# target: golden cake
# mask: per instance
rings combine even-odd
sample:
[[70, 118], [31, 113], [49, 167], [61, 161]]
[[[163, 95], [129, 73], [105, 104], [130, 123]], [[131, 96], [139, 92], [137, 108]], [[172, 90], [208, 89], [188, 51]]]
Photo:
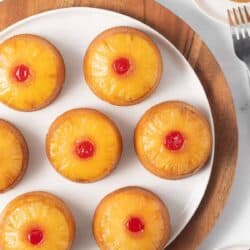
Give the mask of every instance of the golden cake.
[[0, 102], [5, 104], [14, 109], [24, 111], [31, 111], [43, 108], [51, 103], [58, 95], [63, 85], [65, 76], [65, 71], [63, 58], [57, 49], [49, 42], [43, 38], [35, 35], [25, 34], [17, 35], [6, 40], [0, 45]]
[[175, 101], [169, 101], [154, 106], [145, 113], [137, 125], [134, 136], [135, 150], [140, 160], [144, 167], [156, 175], [168, 179], [178, 179], [192, 174], [205, 165], [210, 155], [212, 147], [212, 136], [210, 126], [206, 119], [197, 109], [190, 105], [183, 102]]
[[14, 126], [10, 123], [4, 120], [0, 119], [0, 139], [1, 137], [0, 144], [0, 193], [6, 191], [16, 185], [21, 179], [27, 167], [28, 163], [29, 154], [27, 145], [25, 140], [23, 136], [19, 130]]
[[141, 31], [131, 27], [114, 27], [103, 32], [94, 39], [87, 50], [83, 64], [85, 79], [91, 89], [97, 96], [110, 103], [116, 105], [131, 105], [143, 101], [146, 97], [150, 95], [157, 86], [160, 80], [162, 73], [162, 60], [159, 49], [148, 35]]
[[168, 210], [162, 201], [153, 193], [145, 189], [138, 187], [124, 187], [126, 188], [119, 189], [107, 195], [99, 204], [95, 212], [93, 222], [93, 234], [100, 249], [117, 250], [163, 250], [170, 236], [170, 220]]
[[107, 116], [96, 110], [85, 108], [80, 108], [71, 110], [63, 114], [56, 119], [51, 126], [47, 135], [46, 146], [47, 155], [54, 168], [63, 176], [73, 181], [82, 182], [92, 182], [101, 179], [110, 173], [116, 166], [120, 158], [122, 150], [122, 142], [120, 132], [116, 126]]
[[0, 249], [3, 250], [50, 250], [70, 250], [75, 234], [75, 225], [73, 217], [70, 211], [62, 200], [51, 194], [43, 192], [31, 192], [22, 195], [16, 198], [7, 205], [0, 217]]

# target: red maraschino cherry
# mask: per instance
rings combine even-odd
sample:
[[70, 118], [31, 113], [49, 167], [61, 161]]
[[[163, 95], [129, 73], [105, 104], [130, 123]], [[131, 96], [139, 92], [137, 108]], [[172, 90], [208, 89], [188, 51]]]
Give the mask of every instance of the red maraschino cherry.
[[127, 221], [126, 226], [129, 231], [133, 233], [137, 233], [143, 231], [144, 229], [144, 224], [140, 218], [136, 217], [132, 217]]
[[80, 142], [77, 142], [75, 146], [75, 151], [78, 156], [79, 157], [83, 159], [89, 158], [93, 156], [94, 155], [95, 147], [93, 143], [89, 140], [84, 140]]
[[180, 150], [183, 146], [185, 140], [183, 135], [178, 131], [173, 131], [169, 133], [165, 136], [164, 143], [165, 147], [169, 150], [174, 151]]
[[32, 229], [32, 230], [28, 232], [27, 238], [30, 243], [30, 244], [35, 245], [36, 245], [40, 244], [43, 240], [44, 236], [43, 231], [42, 231], [39, 229]]
[[116, 73], [120, 75], [122, 75], [128, 72], [130, 68], [130, 61], [126, 58], [122, 57], [117, 59], [113, 62], [113, 68]]
[[29, 67], [25, 66], [27, 65], [22, 64], [20, 65], [19, 65], [14, 68], [14, 72], [13, 72], [15, 80], [19, 82], [25, 82], [28, 78], [30, 76], [30, 72]]

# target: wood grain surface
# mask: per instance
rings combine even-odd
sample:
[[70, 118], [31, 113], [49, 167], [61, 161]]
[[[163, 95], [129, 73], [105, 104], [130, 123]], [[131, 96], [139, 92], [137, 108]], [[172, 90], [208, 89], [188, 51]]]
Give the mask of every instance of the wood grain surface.
[[6, 0], [0, 4], [0, 29], [3, 29], [13, 23], [28, 16], [51, 9], [75, 6], [84, 6], [108, 9], [129, 15], [146, 23], [160, 32], [177, 47], [193, 67], [203, 85], [209, 100], [212, 110], [215, 123], [216, 143], [215, 161], [211, 178], [207, 191], [197, 211], [190, 222], [179, 236], [167, 249], [170, 250], [189, 250], [198, 249], [198, 247], [208, 234], [222, 211], [229, 193], [236, 167], [238, 144], [237, 126], [234, 106], [231, 94], [226, 81], [222, 72], [214, 57], [199, 36], [182, 20], [171, 12], [152, 0], [48, 0]]

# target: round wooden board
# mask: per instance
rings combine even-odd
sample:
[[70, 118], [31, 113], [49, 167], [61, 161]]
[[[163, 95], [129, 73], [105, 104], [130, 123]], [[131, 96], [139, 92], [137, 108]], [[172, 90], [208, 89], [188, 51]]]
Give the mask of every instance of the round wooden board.
[[144, 22], [156, 29], [175, 45], [186, 58], [194, 69], [202, 83], [207, 94], [212, 110], [215, 123], [216, 142], [215, 159], [211, 179], [205, 195], [197, 211], [189, 223], [179, 236], [167, 249], [170, 250], [190, 250], [197, 249], [214, 225], [224, 206], [235, 174], [238, 146], [238, 138], [236, 116], [232, 97], [226, 81], [222, 71], [215, 59], [207, 47], [197, 34], [182, 20], [171, 12], [152, 0], [66, 0], [6, 0], [0, 4], [0, 29], [4, 29], [11, 24], [19, 20], [34, 14], [51, 9], [75, 6], [84, 6], [108, 9], [122, 13], [131, 16]]

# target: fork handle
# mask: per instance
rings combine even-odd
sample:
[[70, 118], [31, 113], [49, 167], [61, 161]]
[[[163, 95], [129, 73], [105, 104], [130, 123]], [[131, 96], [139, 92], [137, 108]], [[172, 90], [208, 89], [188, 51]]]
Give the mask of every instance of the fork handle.
[[246, 63], [245, 65], [246, 65], [248, 76], [250, 81], [250, 64]]
[[250, 81], [250, 60], [247, 59], [249, 58], [244, 58], [246, 59], [242, 61], [245, 63], [247, 70], [249, 79]]

